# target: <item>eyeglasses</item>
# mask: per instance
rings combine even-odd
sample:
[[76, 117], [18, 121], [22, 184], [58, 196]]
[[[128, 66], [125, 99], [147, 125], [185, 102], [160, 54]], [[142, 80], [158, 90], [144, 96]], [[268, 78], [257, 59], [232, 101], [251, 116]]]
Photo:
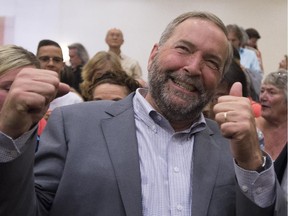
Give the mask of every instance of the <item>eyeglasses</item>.
[[37, 58], [42, 62], [47, 63], [51, 60], [56, 63], [58, 63], [63, 62], [63, 58], [55, 56], [56, 57], [45, 56], [41, 56]]

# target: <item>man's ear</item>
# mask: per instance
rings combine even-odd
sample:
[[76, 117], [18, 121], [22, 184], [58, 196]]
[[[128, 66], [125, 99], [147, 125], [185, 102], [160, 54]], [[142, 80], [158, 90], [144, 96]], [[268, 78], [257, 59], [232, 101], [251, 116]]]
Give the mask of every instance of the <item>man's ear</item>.
[[150, 55], [148, 61], [148, 66], [147, 67], [149, 72], [149, 69], [151, 65], [151, 64], [155, 57], [159, 49], [159, 45], [158, 44], [154, 44], [154, 45], [150, 53]]

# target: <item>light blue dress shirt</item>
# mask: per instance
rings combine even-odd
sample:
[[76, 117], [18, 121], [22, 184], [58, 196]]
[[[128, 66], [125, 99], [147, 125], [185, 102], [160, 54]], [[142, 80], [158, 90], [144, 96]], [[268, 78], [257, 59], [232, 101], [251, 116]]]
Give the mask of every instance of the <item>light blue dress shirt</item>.
[[239, 52], [240, 54], [240, 62], [244, 67], [253, 71], [262, 74], [260, 66], [259, 61], [255, 52], [246, 48], [240, 48]]

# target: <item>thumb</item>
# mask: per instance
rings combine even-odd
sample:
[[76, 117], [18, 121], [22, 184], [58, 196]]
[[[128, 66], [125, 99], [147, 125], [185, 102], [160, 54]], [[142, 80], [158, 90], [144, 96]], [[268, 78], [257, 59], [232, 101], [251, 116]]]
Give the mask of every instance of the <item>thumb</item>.
[[64, 83], [60, 83], [58, 89], [57, 96], [55, 97], [60, 97], [68, 93], [69, 93], [70, 89], [70, 86]]
[[242, 97], [242, 84], [239, 82], [235, 82], [232, 86], [230, 90], [229, 95], [233, 96], [237, 96]]

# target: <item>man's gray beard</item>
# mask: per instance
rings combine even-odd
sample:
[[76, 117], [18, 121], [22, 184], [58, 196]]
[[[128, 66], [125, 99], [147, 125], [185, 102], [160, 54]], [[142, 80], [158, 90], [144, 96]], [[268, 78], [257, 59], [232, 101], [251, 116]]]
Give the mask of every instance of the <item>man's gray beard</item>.
[[184, 100], [189, 100], [192, 102], [187, 106], [183, 107], [183, 106], [175, 103], [171, 103], [171, 98], [168, 96], [172, 95], [166, 90], [165, 92], [165, 85], [168, 80], [167, 76], [168, 72], [162, 72], [158, 64], [157, 56], [153, 61], [150, 68], [148, 76], [149, 84], [149, 90], [151, 95], [159, 109], [162, 115], [168, 120], [173, 122], [178, 121], [187, 121], [189, 118], [193, 122], [198, 119], [201, 113], [204, 108], [212, 98], [214, 93], [205, 91], [202, 85], [196, 84], [196, 83], [201, 81], [196, 78], [195, 85], [197, 85], [200, 90], [199, 95], [193, 99], [185, 95], [179, 93], [179, 95], [175, 94], [176, 95]]

